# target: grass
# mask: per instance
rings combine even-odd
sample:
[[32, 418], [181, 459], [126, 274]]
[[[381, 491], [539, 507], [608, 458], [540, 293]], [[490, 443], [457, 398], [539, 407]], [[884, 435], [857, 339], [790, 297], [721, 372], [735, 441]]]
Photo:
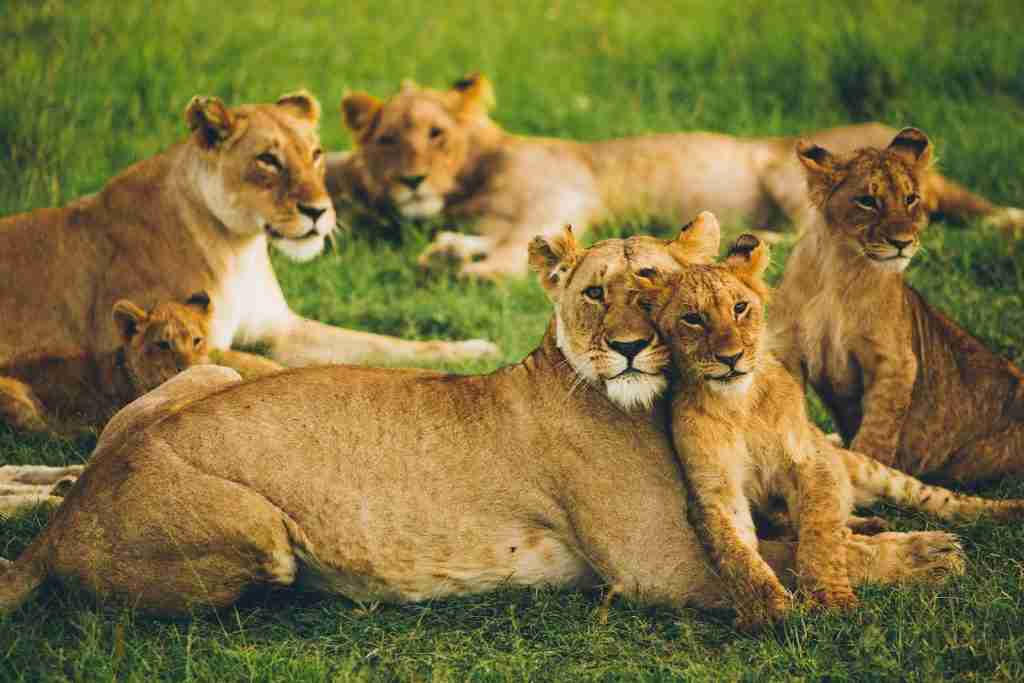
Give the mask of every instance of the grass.
[[[1024, 45], [1014, 28], [1024, 21], [1021, 2], [708, 2], [617, 2], [421, 3], [355, 0], [335, 6], [292, 0], [249, 10], [211, 2], [122, 3], [37, 1], [4, 4], [0, 13], [0, 215], [59, 204], [99, 188], [111, 174], [183, 136], [182, 110], [192, 94], [216, 94], [231, 102], [267, 100], [304, 85], [324, 100], [323, 138], [328, 149], [346, 147], [336, 105], [346, 88], [389, 94], [403, 76], [440, 86], [475, 68], [492, 76], [498, 91], [497, 119], [516, 132], [594, 139], [618, 135], [700, 128], [743, 134], [782, 134], [870, 118], [921, 127], [933, 135], [946, 173], [1004, 204], [1024, 202], [1022, 115], [1024, 108]], [[758, 680], [762, 679], [907, 680], [1024, 678], [1024, 530], [983, 524], [950, 527], [963, 537], [969, 558], [969, 573], [940, 590], [864, 588], [862, 609], [849, 616], [799, 615], [756, 639], [734, 633], [725, 615], [615, 607], [606, 625], [593, 618], [598, 597], [569, 592], [518, 592], [403, 607], [365, 605], [286, 592], [255, 595], [237, 608], [185, 621], [151, 621], [124, 609], [100, 609], [78, 594], [52, 589], [14, 615], [0, 618], [0, 680], [521, 680]], [[410, 337], [488, 337], [501, 343], [507, 361], [518, 359], [539, 340], [550, 311], [537, 285], [525, 280], [492, 287], [417, 275], [411, 265], [427, 234], [412, 228], [401, 243], [355, 235], [310, 265], [275, 262], [286, 293], [296, 310], [327, 322]], [[909, 276], [925, 295], [1002, 354], [1024, 363], [1024, 258], [993, 233], [938, 224], [932, 227]], [[0, 429], [0, 462], [57, 464], [85, 460], [92, 443], [20, 437]], [[0, 556], [14, 557], [46, 522], [39, 513], [0, 524]], [[986, 495], [1024, 496], [1024, 483], [1007, 481], [982, 489]], [[894, 516], [900, 529], [935, 526], [916, 516]], [[603, 234], [621, 234], [649, 227], [637, 222], [606, 227]], [[492, 366], [466, 365], [453, 369], [478, 372]]]

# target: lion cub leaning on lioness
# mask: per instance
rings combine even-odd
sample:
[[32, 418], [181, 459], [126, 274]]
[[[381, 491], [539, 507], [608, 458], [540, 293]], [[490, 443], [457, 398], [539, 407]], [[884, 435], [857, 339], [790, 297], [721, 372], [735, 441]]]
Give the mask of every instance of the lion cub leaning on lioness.
[[689, 511], [691, 521], [728, 588], [737, 610], [737, 627], [751, 628], [781, 617], [791, 606], [791, 597], [759, 553], [750, 507], [766, 512], [773, 499], [783, 498], [798, 533], [797, 584], [813, 603], [836, 608], [853, 607], [857, 602], [848, 577], [844, 547], [851, 529], [857, 530], [866, 521], [850, 515], [854, 505], [866, 505], [880, 499], [930, 512], [944, 518], [968, 518], [987, 512], [1002, 518], [1024, 517], [1024, 501], [988, 501], [929, 486], [859, 454], [836, 447], [807, 419], [802, 388], [766, 347], [763, 307], [769, 291], [762, 277], [769, 262], [768, 247], [749, 234], [739, 237], [723, 263], [714, 263], [720, 239], [718, 222], [706, 211], [685, 229], [690, 238], [675, 245], [683, 271], [659, 282], [637, 276], [637, 295], [671, 350], [678, 376], [673, 387], [672, 428], [675, 447], [686, 474], [692, 499]]
[[182, 303], [171, 301], [161, 302], [148, 312], [126, 299], [116, 302], [111, 313], [122, 340], [122, 346], [104, 354], [73, 353], [22, 358], [0, 368], [0, 420], [19, 430], [69, 432], [102, 427], [112, 415], [127, 404], [192, 365], [213, 362], [234, 368], [244, 377], [251, 377], [279, 370], [281, 366], [268, 359], [238, 351], [208, 351], [207, 340], [212, 313], [212, 304], [206, 292], [198, 292]]

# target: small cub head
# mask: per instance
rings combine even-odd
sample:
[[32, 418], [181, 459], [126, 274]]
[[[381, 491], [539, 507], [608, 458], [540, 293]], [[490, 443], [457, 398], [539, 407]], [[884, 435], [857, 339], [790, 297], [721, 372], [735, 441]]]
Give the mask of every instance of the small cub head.
[[637, 278], [636, 295], [641, 306], [647, 309], [659, 332], [671, 349], [676, 368], [689, 383], [704, 386], [715, 392], [741, 395], [751, 387], [762, 351], [764, 324], [764, 306], [769, 291], [762, 276], [770, 260], [768, 246], [749, 234], [737, 239], [723, 262], [686, 266], [679, 272], [666, 278]]
[[455, 82], [448, 91], [440, 91], [423, 88], [406, 81], [399, 92], [385, 102], [365, 93], [350, 93], [342, 99], [342, 112], [345, 124], [354, 137], [363, 167], [366, 188], [374, 202], [390, 205], [407, 218], [426, 218], [438, 215], [444, 209], [446, 196], [458, 191], [459, 179], [469, 156], [471, 128], [492, 125], [486, 113], [494, 104], [493, 90], [488, 80], [480, 74], [471, 74]]
[[325, 186], [325, 162], [317, 130], [321, 105], [305, 90], [283, 96], [275, 103], [228, 108], [216, 97], [195, 96], [186, 108], [185, 117], [192, 134], [191, 143], [198, 149], [199, 165], [196, 177], [196, 186], [210, 210], [229, 231], [242, 235], [265, 234], [277, 249], [294, 260], [307, 261], [321, 252], [326, 237], [335, 229], [335, 213]]
[[847, 155], [836, 156], [823, 148], [806, 141], [800, 141], [797, 146], [797, 154], [806, 171], [812, 201], [822, 212], [834, 235], [882, 269], [895, 272], [904, 270], [919, 247], [920, 232], [928, 225], [929, 211], [924, 180], [931, 160], [931, 146], [926, 134], [914, 128], [906, 128], [899, 133], [886, 149], [865, 148]]
[[129, 300], [120, 300], [113, 306], [113, 318], [122, 339], [125, 365], [139, 395], [150, 391], [190, 366], [208, 362], [208, 336], [213, 307], [206, 292], [197, 292], [182, 303], [168, 301], [160, 303], [148, 313]]

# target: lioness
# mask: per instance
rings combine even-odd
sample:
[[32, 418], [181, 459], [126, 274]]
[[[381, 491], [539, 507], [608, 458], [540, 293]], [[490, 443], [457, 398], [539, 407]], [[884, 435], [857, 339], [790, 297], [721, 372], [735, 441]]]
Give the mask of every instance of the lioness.
[[[638, 237], [604, 242], [584, 251], [566, 239], [537, 240], [531, 256], [555, 305], [555, 315], [539, 347], [521, 362], [484, 376], [459, 376], [426, 371], [335, 366], [290, 370], [246, 382], [222, 384], [203, 397], [158, 409], [134, 428], [115, 415], [116, 435], [103, 434], [95, 456], [45, 530], [0, 577], [0, 613], [17, 607], [48, 577], [81, 586], [105, 600], [121, 600], [159, 614], [185, 613], [197, 605], [228, 605], [253, 584], [296, 585], [364, 600], [413, 601], [525, 585], [589, 586], [602, 583], [645, 603], [725, 605], [725, 593], [685, 518], [685, 492], [666, 429], [664, 406], [653, 399], [666, 384], [661, 372], [668, 358], [641, 309], [627, 302], [629, 273], [678, 269], [662, 240]], [[854, 581], [929, 580], [963, 570], [963, 558], [951, 534], [924, 532], [853, 538], [847, 550]], [[793, 545], [767, 541], [760, 550], [782, 577], [793, 567]], [[197, 366], [145, 397], [151, 400], [209, 366]], [[653, 409], [626, 409], [655, 402]]]
[[[659, 333], [671, 349], [677, 378], [672, 382], [672, 434], [690, 494], [689, 518], [733, 599], [739, 628], [754, 628], [784, 615], [791, 606], [790, 594], [759, 554], [751, 509], [770, 514], [773, 499], [782, 497], [798, 532], [796, 572], [801, 592], [814, 604], [844, 609], [857, 605], [846, 568], [845, 540], [850, 528], [858, 528], [864, 520], [850, 516], [855, 504], [864, 506], [882, 498], [896, 504], [931, 511], [944, 518], [973, 517], [989, 512], [1002, 519], [1024, 518], [1024, 501], [995, 501], [958, 496], [946, 490], [925, 485], [862, 454], [839, 449], [807, 419], [802, 388], [766, 347], [764, 306], [769, 290], [762, 277], [769, 263], [768, 247], [752, 235], [742, 235], [731, 248], [725, 262], [688, 266], [658, 282], [638, 277], [640, 302], [649, 308]], [[719, 227], [713, 215], [705, 212], [688, 229], [704, 260], [712, 261], [718, 253]]]
[[866, 148], [840, 156], [810, 142], [801, 143], [797, 152], [806, 174], [817, 215], [789, 258], [773, 311], [772, 322], [786, 367], [810, 383], [828, 408], [849, 447], [910, 473], [966, 483], [1024, 471], [1024, 374], [1010, 362], [993, 353], [952, 320], [928, 304], [918, 292], [904, 282], [902, 273], [919, 247], [920, 232], [928, 225], [927, 188], [932, 147], [926, 135], [915, 129], [904, 129], [884, 148]]
[[184, 112], [192, 135], [166, 151], [127, 168], [95, 195], [83, 197], [60, 209], [42, 209], [0, 220], [0, 309], [4, 318], [0, 337], [0, 366], [27, 354], [50, 354], [72, 347], [102, 355], [120, 344], [107, 315], [116, 300], [127, 298], [146, 308], [164, 300], [181, 300], [196, 291], [208, 291], [216, 309], [208, 341], [210, 349], [226, 349], [234, 343], [259, 343], [268, 347], [273, 358], [286, 365], [368, 361], [411, 362], [473, 358], [494, 353], [495, 347], [487, 342], [418, 342], [341, 329], [299, 317], [288, 308], [267, 254], [267, 241], [292, 258], [306, 261], [317, 254], [337, 221], [324, 185], [324, 163], [317, 132], [321, 107], [311, 95], [302, 92], [283, 97], [276, 103], [228, 108], [217, 98], [195, 97]]
[[[488, 278], [526, 273], [526, 245], [536, 232], [553, 235], [569, 222], [582, 231], [598, 221], [639, 213], [672, 221], [708, 208], [727, 221], [744, 220], [756, 227], [770, 226], [781, 217], [803, 226], [810, 203], [800, 167], [791, 157], [795, 138], [743, 138], [704, 132], [657, 135], [588, 143], [508, 134], [487, 115], [494, 102], [492, 85], [476, 73], [458, 81], [446, 92], [405, 84], [397, 95], [383, 102], [365, 93], [348, 94], [342, 101], [343, 118], [356, 143], [353, 152], [328, 155], [327, 185], [335, 206], [394, 213], [411, 219], [435, 216], [476, 220], [477, 236], [442, 231], [422, 255], [420, 264], [429, 265], [440, 255], [457, 260], [463, 275]], [[969, 219], [981, 217], [1007, 229], [1024, 227], [1024, 210], [997, 207], [932, 170], [924, 175], [923, 201], [929, 210]], [[833, 128], [812, 134], [813, 141], [841, 151], [888, 142], [895, 131], [876, 123]]]

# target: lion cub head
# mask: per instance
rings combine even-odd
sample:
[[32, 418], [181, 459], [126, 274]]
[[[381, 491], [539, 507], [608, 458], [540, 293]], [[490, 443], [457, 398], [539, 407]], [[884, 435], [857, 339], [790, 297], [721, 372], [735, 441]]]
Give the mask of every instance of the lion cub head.
[[133, 385], [140, 395], [153, 389], [192, 365], [209, 362], [207, 340], [212, 314], [212, 306], [207, 292], [199, 292], [189, 297], [184, 303], [162, 302], [147, 312], [129, 300], [120, 300], [113, 306], [113, 318], [123, 342], [123, 361]]
[[920, 232], [928, 225], [929, 209], [924, 187], [924, 177], [931, 160], [931, 145], [926, 135], [913, 127], [901, 130], [886, 149], [865, 148], [846, 155], [834, 155], [823, 148], [805, 141], [798, 143], [797, 154], [806, 171], [812, 201], [821, 211], [834, 238], [843, 241], [851, 251], [862, 256], [884, 270], [899, 272], [904, 270], [919, 247]]
[[294, 260], [303, 261], [311, 259], [322, 251], [326, 236], [336, 227], [335, 213], [325, 186], [325, 162], [317, 130], [320, 114], [319, 102], [308, 93], [300, 92], [281, 97], [275, 104], [250, 105], [228, 108], [215, 97], [193, 97], [184, 114], [192, 133], [190, 142], [197, 151], [193, 174], [195, 184], [209, 209], [228, 230], [239, 235], [265, 234], [276, 248]]
[[[647, 309], [659, 332], [671, 350], [674, 364], [685, 381], [691, 385], [703, 386], [716, 393], [743, 395], [751, 387], [761, 359], [764, 334], [764, 306], [769, 291], [762, 278], [770, 260], [768, 247], [748, 233], [738, 238], [723, 262], [688, 265], [668, 277], [655, 278], [637, 277], [637, 297], [640, 305]], [[690, 229], [703, 232], [700, 241], [709, 260], [718, 252], [719, 226], [713, 216], [705, 211], [698, 225]]]
[[360, 161], [365, 189], [374, 203], [392, 206], [405, 218], [425, 218], [438, 215], [444, 208], [446, 197], [459, 190], [460, 178], [472, 152], [474, 129], [494, 127], [487, 114], [494, 101], [493, 90], [489, 81], [478, 73], [456, 81], [447, 92], [421, 88], [411, 83], [405, 83], [399, 93], [385, 102], [362, 92], [345, 95], [341, 104], [345, 124], [352, 133]]
[[535, 237], [529, 248], [530, 264], [553, 304], [556, 343], [580, 381], [602, 389], [610, 400], [626, 410], [649, 409], [667, 387], [665, 372], [670, 360], [669, 350], [650, 319], [633, 294], [635, 277], [655, 278], [666, 277], [681, 270], [681, 263], [701, 263], [711, 260], [697, 245], [699, 230], [692, 230], [692, 224], [683, 228], [677, 240], [667, 241], [645, 236], [606, 240], [584, 249], [578, 245], [569, 226], [557, 237]]

